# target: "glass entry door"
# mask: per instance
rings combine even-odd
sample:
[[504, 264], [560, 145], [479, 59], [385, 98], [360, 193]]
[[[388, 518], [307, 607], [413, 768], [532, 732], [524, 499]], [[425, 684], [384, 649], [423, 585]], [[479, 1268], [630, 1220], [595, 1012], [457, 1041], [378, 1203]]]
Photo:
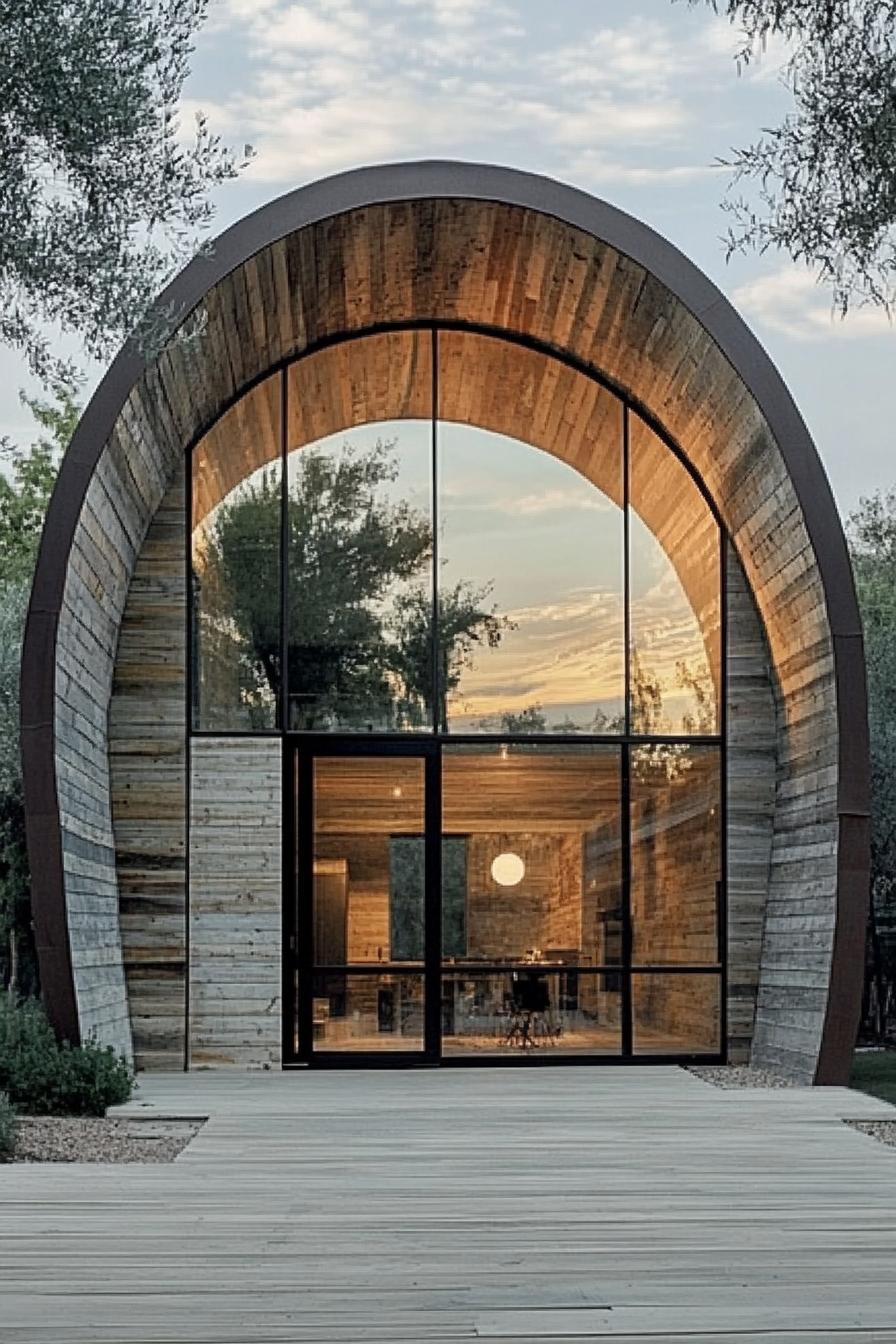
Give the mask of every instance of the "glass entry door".
[[716, 748], [679, 744], [631, 748], [611, 742], [542, 742], [509, 735], [507, 740], [314, 737], [286, 739], [284, 893], [284, 1056], [286, 1064], [515, 1063], [587, 1058], [718, 1059], [724, 1044], [724, 938], [718, 761]]
[[438, 1058], [439, 1007], [438, 924], [438, 825], [428, 827], [438, 790], [437, 761], [429, 744], [341, 742], [331, 740], [320, 746], [287, 744], [287, 768], [294, 804], [287, 848], [287, 899], [286, 1052], [295, 1063], [383, 1062], [428, 1062]]

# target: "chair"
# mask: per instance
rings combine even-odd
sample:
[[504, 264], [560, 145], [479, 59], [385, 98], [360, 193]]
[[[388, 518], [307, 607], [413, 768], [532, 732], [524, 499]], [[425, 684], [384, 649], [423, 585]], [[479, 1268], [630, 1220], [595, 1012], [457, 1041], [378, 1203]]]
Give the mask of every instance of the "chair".
[[313, 999], [312, 1017], [314, 1042], [326, 1039], [327, 1031], [327, 1025], [330, 1019], [330, 1001], [328, 997], [315, 997]]
[[513, 973], [513, 987], [509, 1004], [510, 1021], [502, 1044], [523, 1049], [534, 1048], [541, 1044], [556, 1044], [560, 1036], [560, 1026], [552, 1014], [548, 983], [542, 971], [526, 971]]

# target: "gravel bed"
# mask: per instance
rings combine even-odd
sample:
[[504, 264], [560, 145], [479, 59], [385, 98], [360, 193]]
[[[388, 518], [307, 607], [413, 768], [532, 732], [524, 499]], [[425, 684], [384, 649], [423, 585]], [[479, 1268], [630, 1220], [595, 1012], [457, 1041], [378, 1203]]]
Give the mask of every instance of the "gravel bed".
[[184, 1149], [202, 1126], [203, 1121], [173, 1120], [159, 1121], [85, 1117], [23, 1117], [19, 1118], [15, 1158], [16, 1162], [149, 1163], [171, 1163]]
[[851, 1120], [843, 1121], [850, 1127], [869, 1136], [886, 1145], [896, 1147], [896, 1120], [871, 1121]]
[[725, 1065], [721, 1066], [685, 1066], [690, 1073], [713, 1086], [724, 1089], [754, 1088], [785, 1089], [799, 1086], [799, 1084], [785, 1077], [766, 1070], [742, 1065]]

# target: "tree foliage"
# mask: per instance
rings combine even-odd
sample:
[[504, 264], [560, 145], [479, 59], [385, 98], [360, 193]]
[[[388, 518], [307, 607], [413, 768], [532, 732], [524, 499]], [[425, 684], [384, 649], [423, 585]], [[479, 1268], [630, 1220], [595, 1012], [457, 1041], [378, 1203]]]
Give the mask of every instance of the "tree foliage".
[[[432, 605], [432, 534], [430, 521], [406, 502], [389, 498], [399, 470], [392, 440], [358, 452], [347, 442], [339, 453], [303, 449], [292, 467], [287, 499], [289, 600], [287, 648], [291, 727], [309, 729], [338, 724], [415, 727], [427, 722], [433, 684]], [[232, 625], [250, 660], [255, 683], [247, 698], [276, 701], [281, 691], [281, 609], [278, 583], [281, 495], [278, 475], [270, 470], [244, 486], [219, 508], [209, 535], [198, 581], [204, 618], [201, 638], [207, 642]], [[448, 698], [479, 645], [496, 646], [508, 624], [488, 602], [489, 589], [462, 583], [440, 593], [438, 632], [441, 681], [438, 714], [445, 721]]]
[[44, 433], [25, 451], [13, 449], [8, 443], [4, 445], [11, 467], [10, 476], [0, 474], [0, 584], [30, 583], [47, 509], [62, 455], [73, 434], [81, 412], [76, 388], [67, 383], [58, 383], [53, 387], [50, 401], [20, 393], [21, 398]]
[[472, 665], [478, 647], [497, 648], [506, 630], [513, 628], [513, 622], [487, 604], [491, 588], [461, 581], [452, 589], [440, 590], [436, 612], [436, 633], [438, 676], [437, 692], [433, 692], [434, 669], [433, 646], [432, 593], [424, 586], [417, 586], [397, 595], [387, 658], [408, 707], [419, 716], [431, 704], [436, 703], [436, 728], [443, 733], [448, 731], [448, 702], [460, 685], [464, 670]]
[[5, 445], [11, 468], [10, 476], [0, 475], [0, 979], [11, 989], [35, 992], [37, 972], [30, 927], [29, 875], [26, 850], [19, 735], [19, 692], [21, 649], [30, 585], [48, 503], [62, 455], [81, 413], [73, 388], [65, 383], [56, 385], [47, 399], [21, 396], [42, 431], [28, 449], [15, 452]]
[[773, 35], [785, 40], [789, 52], [781, 76], [793, 96], [794, 110], [750, 145], [736, 151], [727, 165], [733, 170], [732, 191], [725, 205], [733, 218], [727, 241], [731, 250], [779, 248], [814, 268], [832, 291], [836, 307], [844, 314], [851, 303], [873, 302], [891, 308], [896, 272], [896, 0], [687, 0], [692, 5], [707, 3], [727, 16], [744, 34], [737, 60], [747, 64]]
[[236, 158], [198, 117], [191, 140], [183, 136], [178, 108], [195, 34], [207, 14], [207, 0], [91, 0], [28, 0], [0, 0], [0, 305], [0, 340], [24, 352], [33, 370], [45, 379], [61, 374], [43, 327], [48, 323], [78, 334], [89, 354], [101, 357], [133, 329], [167, 275], [193, 252], [212, 215], [209, 188], [236, 175], [248, 155]]
[[896, 1008], [896, 489], [864, 499], [848, 524], [858, 596], [863, 621], [868, 684], [872, 779], [871, 839], [872, 901], [869, 934], [869, 981], [866, 992], [866, 1005], [873, 1003], [874, 1031], [879, 1036], [885, 1035]]

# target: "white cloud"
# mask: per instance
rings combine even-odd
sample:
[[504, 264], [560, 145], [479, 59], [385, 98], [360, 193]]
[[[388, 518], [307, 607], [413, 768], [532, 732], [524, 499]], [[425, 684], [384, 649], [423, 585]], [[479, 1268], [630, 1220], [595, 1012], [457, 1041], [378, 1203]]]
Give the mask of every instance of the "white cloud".
[[694, 160], [694, 148], [686, 143], [694, 124], [693, 90], [701, 81], [730, 82], [733, 74], [719, 54], [737, 45], [728, 25], [709, 15], [702, 21], [657, 23], [629, 17], [614, 25], [584, 20], [578, 40], [569, 42], [570, 24], [548, 24], [538, 41], [532, 35], [545, 12], [536, 15], [529, 0], [501, 3], [478, 0], [226, 0], [221, 5], [252, 59], [250, 82], [233, 92], [221, 125], [232, 136], [252, 143], [259, 153], [250, 173], [255, 182], [292, 185], [308, 177], [377, 159], [447, 156], [480, 157], [479, 144], [503, 146], [487, 155], [509, 161], [534, 155], [552, 165], [554, 173], [590, 185], [610, 181], [635, 186], [693, 180], [715, 170]]
[[[592, 32], [580, 34], [576, 41], [544, 53], [539, 59], [539, 66], [547, 77], [561, 86], [612, 88], [617, 94], [667, 95], [673, 91], [681, 91], [683, 81], [697, 78], [704, 84], [708, 77], [727, 82], [733, 75], [724, 58], [733, 58], [738, 42], [725, 20], [709, 17], [700, 27], [691, 29], [674, 22], [669, 24], [635, 18], [614, 27], [603, 26]], [[707, 67], [708, 58], [712, 63], [712, 76]]]
[[689, 183], [728, 172], [725, 168], [714, 164], [698, 164], [674, 163], [663, 166], [628, 163], [605, 157], [600, 150], [588, 150], [576, 157], [571, 166], [572, 175], [576, 180], [607, 184], [612, 183], [640, 186], [655, 184]]
[[785, 263], [772, 272], [738, 286], [731, 295], [735, 306], [758, 322], [793, 339], [805, 340], [855, 339], [865, 337], [894, 336], [896, 329], [883, 310], [869, 307], [852, 310], [844, 319], [833, 312], [829, 294], [808, 268], [790, 263]]
[[559, 512], [564, 513], [583, 510], [604, 512], [613, 507], [603, 494], [596, 492], [590, 485], [586, 488], [551, 489], [538, 494], [532, 494], [520, 497], [498, 500], [489, 506], [511, 514], [532, 517]]

